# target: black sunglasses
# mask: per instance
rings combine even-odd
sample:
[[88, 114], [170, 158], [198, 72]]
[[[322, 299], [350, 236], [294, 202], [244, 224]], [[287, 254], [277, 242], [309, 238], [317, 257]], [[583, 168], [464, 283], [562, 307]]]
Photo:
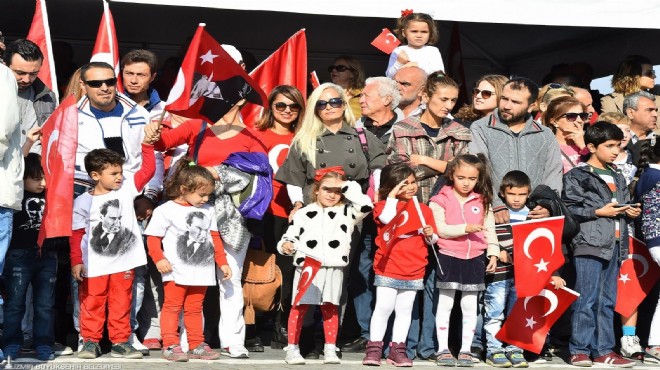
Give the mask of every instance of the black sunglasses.
[[334, 70], [336, 70], [338, 72], [343, 72], [347, 70], [352, 70], [352, 68], [344, 65], [332, 65], [328, 66], [328, 72], [330, 73]]
[[655, 70], [651, 69], [651, 70], [646, 71], [642, 73], [642, 77], [643, 76], [651, 78], [655, 78], [656, 76]]
[[301, 106], [297, 103], [287, 104], [283, 102], [278, 102], [273, 104], [276, 110], [280, 112], [284, 112], [285, 111], [287, 107], [292, 111], [290, 112], [300, 112], [301, 108]]
[[105, 84], [109, 87], [115, 86], [117, 82], [117, 78], [114, 77], [109, 79], [103, 80], [95, 80], [83, 81], [85, 84], [93, 88], [98, 88], [102, 87], [103, 84]]
[[480, 93], [484, 100], [485, 99], [489, 99], [494, 93], [493, 91], [485, 90], [481, 90], [476, 88], [474, 89], [473, 90], [473, 97], [477, 97]]
[[315, 106], [317, 111], [318, 110], [325, 110], [328, 104], [333, 108], [339, 108], [343, 106], [344, 102], [342, 98], [332, 98], [327, 101], [323, 100], [318, 100]]
[[571, 122], [575, 122], [576, 121], [578, 117], [580, 117], [582, 121], [587, 121], [589, 118], [589, 113], [566, 113], [561, 115], [557, 118], [560, 118], [565, 117], [567, 121]]

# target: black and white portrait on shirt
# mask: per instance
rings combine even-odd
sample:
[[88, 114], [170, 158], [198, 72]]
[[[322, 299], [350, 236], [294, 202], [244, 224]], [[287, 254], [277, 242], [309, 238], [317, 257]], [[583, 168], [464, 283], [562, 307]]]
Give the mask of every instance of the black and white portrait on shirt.
[[102, 204], [100, 209], [101, 217], [101, 222], [97, 223], [92, 229], [90, 241], [89, 243], [91, 247], [97, 254], [105, 256], [115, 256], [124, 254], [135, 242], [137, 238], [130, 229], [122, 226], [121, 206], [118, 199], [113, 199]]
[[187, 264], [194, 265], [204, 265], [214, 263], [214, 247], [211, 239], [209, 238], [210, 220], [204, 213], [196, 211], [188, 214], [186, 218], [186, 223], [188, 226], [188, 230], [177, 238], [177, 254], [181, 261]]

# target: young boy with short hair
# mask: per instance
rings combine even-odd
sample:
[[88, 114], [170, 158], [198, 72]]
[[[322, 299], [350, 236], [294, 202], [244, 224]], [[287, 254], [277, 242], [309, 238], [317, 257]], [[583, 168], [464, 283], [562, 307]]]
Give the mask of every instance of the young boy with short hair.
[[585, 140], [590, 156], [586, 163], [570, 170], [564, 177], [562, 199], [580, 224], [580, 231], [574, 238], [572, 244], [576, 274], [575, 290], [581, 295], [573, 305], [572, 333], [569, 343], [570, 363], [575, 366], [589, 367], [595, 364], [623, 367], [632, 367], [635, 362], [624, 358], [614, 352], [615, 341], [613, 323], [614, 308], [617, 290], [617, 277], [621, 261], [628, 256], [628, 233], [627, 224], [631, 219], [639, 216], [641, 212], [639, 205], [625, 205], [631, 201], [625, 178], [612, 164], [619, 154], [623, 133], [616, 125], [605, 122], [598, 122], [586, 129]]
[[142, 143], [142, 166], [133, 178], [123, 176], [122, 167], [124, 159], [116, 152], [106, 149], [94, 149], [86, 155], [84, 161], [85, 169], [95, 183], [95, 187], [75, 199], [73, 213], [73, 234], [71, 238], [71, 261], [73, 277], [80, 282], [79, 292], [80, 300], [80, 333], [84, 342], [78, 358], [93, 359], [100, 355], [99, 342], [102, 338], [104, 325], [107, 317], [109, 336], [112, 343], [111, 356], [136, 359], [143, 355], [128, 342], [131, 333], [130, 316], [134, 268], [146, 264], [146, 254], [133, 205], [134, 199], [156, 172], [153, 145]]

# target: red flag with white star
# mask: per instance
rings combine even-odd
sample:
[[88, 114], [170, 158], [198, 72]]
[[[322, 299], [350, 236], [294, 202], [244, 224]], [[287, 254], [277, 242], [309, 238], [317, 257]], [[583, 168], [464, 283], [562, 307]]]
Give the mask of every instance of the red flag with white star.
[[547, 283], [539, 293], [533, 296], [518, 298], [511, 312], [496, 337], [500, 341], [505, 342], [538, 354], [542, 351], [548, 331], [575, 300], [579, 297], [578, 293], [566, 288], [556, 289], [551, 283]]
[[118, 44], [114, 22], [112, 15], [109, 8], [107, 0], [103, 0], [103, 4], [104, 12], [100, 22], [98, 31], [90, 62], [105, 62], [114, 67], [115, 75], [118, 79], [117, 87], [120, 92], [124, 91], [121, 82], [121, 76], [119, 66], [119, 59]]
[[[410, 200], [406, 202], [399, 202], [397, 209], [397, 214], [387, 225], [383, 230], [384, 231], [376, 236], [376, 241], [377, 245], [386, 247], [384, 249], [389, 249], [396, 239], [404, 235], [409, 234], [414, 232], [416, 234], [424, 225], [421, 218], [423, 217], [417, 209], [413, 200]], [[384, 206], [384, 203], [380, 203], [379, 206]], [[376, 217], [376, 211], [373, 216]], [[380, 222], [377, 218], [376, 222]]]
[[387, 28], [383, 28], [382, 32], [371, 42], [371, 46], [372, 45], [387, 54], [391, 54], [401, 43], [395, 35]]
[[245, 99], [249, 102], [259, 105], [267, 104], [266, 96], [260, 87], [245, 71], [221, 46], [214, 38], [205, 31], [205, 24], [200, 24], [191, 42], [175, 82], [169, 94], [165, 109], [182, 117], [203, 119], [209, 122], [216, 122], [226, 114], [240, 100]]
[[513, 242], [514, 278], [517, 295], [522, 298], [536, 295], [544, 286], [554, 272], [564, 264], [564, 259], [561, 240], [563, 231], [564, 216], [520, 222], [511, 224]]
[[617, 298], [615, 307], [615, 311], [622, 315], [627, 317], [631, 315], [637, 308], [654, 286], [660, 277], [660, 267], [652, 258], [645, 244], [636, 238], [629, 237], [629, 252], [628, 256], [621, 265], [617, 286]]
[[292, 306], [297, 306], [307, 290], [312, 283], [321, 266], [321, 262], [318, 260], [308, 255], [305, 259], [301, 267], [301, 275], [297, 285], [295, 298]]

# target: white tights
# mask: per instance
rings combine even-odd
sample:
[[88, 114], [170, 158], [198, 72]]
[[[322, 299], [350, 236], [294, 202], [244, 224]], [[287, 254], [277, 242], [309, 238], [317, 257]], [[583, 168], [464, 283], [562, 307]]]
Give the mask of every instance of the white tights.
[[392, 333], [392, 342], [397, 343], [405, 343], [410, 326], [412, 310], [417, 291], [391, 288], [387, 287], [377, 287], [376, 292], [376, 301], [375, 306], [370, 324], [370, 341], [382, 341], [386, 331], [391, 314], [395, 311], [395, 316]]
[[[470, 346], [473, 339], [477, 321], [477, 292], [469, 292], [463, 291], [461, 295], [461, 300], [460, 302], [462, 314], [462, 340], [460, 352], [470, 352]], [[454, 304], [454, 298], [456, 290], [448, 289], [439, 289], [439, 299], [436, 314], [436, 319], [437, 335], [439, 347], [439, 351], [448, 350], [448, 333], [450, 316], [452, 308]]]

